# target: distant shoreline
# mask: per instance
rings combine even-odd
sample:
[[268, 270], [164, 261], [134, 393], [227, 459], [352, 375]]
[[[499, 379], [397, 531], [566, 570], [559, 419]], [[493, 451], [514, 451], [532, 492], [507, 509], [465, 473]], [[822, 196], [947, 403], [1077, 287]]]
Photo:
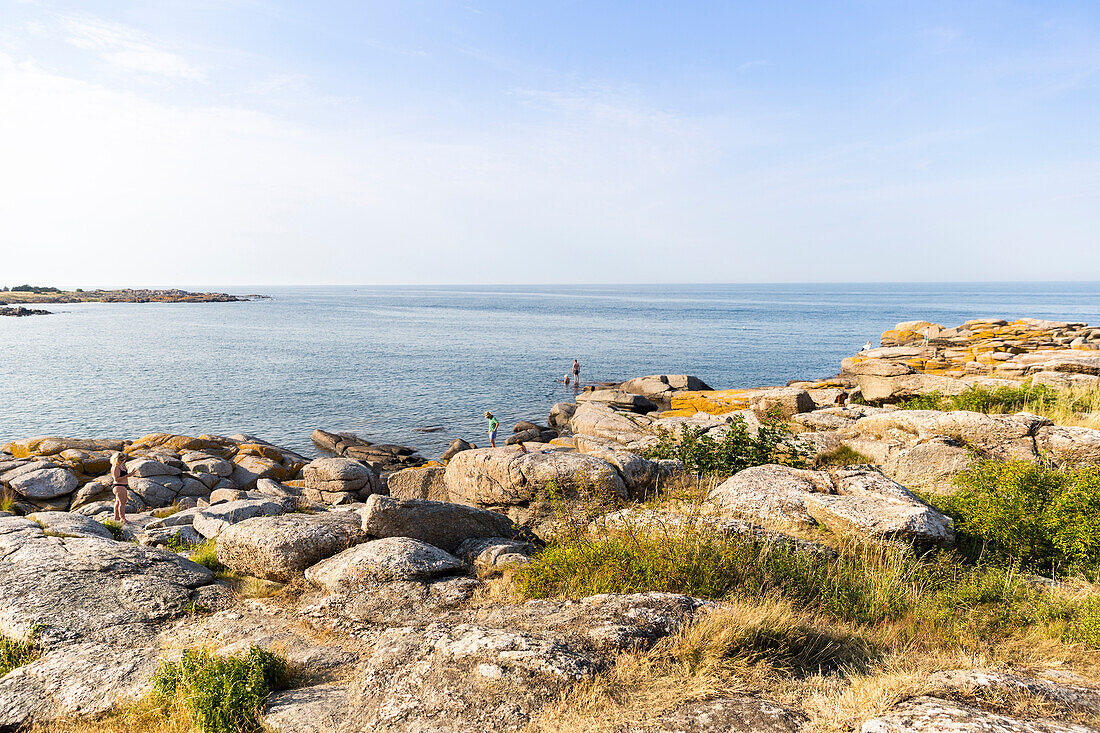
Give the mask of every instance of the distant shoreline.
[[[40, 292], [26, 290], [0, 291], [0, 306], [15, 306], [35, 304], [56, 304], [94, 302], [125, 303], [148, 303], [152, 302], [175, 303], [236, 302], [270, 298], [270, 296], [253, 294], [240, 296], [217, 292], [193, 292], [177, 289], [119, 289], [115, 290], [96, 290], [56, 291], [52, 290]], [[33, 315], [48, 314], [49, 311], [15, 312], [23, 309], [13, 308], [0, 309], [0, 315]]]

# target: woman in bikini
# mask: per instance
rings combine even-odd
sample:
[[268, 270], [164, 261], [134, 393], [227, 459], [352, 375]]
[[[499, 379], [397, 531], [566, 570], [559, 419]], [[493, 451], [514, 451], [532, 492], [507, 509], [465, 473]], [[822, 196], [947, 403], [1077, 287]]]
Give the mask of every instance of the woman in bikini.
[[125, 512], [128, 499], [128, 482], [129, 474], [125, 467], [126, 456], [120, 452], [115, 452], [111, 458], [111, 475], [113, 486], [113, 492], [115, 496], [114, 515], [115, 521], [125, 524], [126, 520]]

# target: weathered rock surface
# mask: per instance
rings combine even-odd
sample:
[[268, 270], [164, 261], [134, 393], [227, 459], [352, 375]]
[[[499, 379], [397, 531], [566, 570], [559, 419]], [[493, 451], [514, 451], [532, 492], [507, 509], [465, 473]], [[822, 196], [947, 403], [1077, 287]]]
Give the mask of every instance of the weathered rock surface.
[[938, 693], [949, 692], [966, 694], [985, 693], [995, 697], [1002, 696], [1009, 697], [1023, 693], [1042, 699], [1068, 711], [1091, 713], [1100, 713], [1100, 689], [1059, 681], [1055, 681], [990, 669], [969, 669], [937, 672], [930, 677], [929, 683]]
[[371, 582], [406, 581], [422, 581], [445, 575], [465, 572], [469, 567], [450, 553], [421, 541], [405, 537], [388, 537], [382, 539], [366, 541], [319, 562], [305, 570], [305, 576], [308, 581], [331, 592], [352, 588]]
[[699, 391], [711, 389], [707, 384], [697, 377], [689, 375], [649, 375], [628, 380], [619, 386], [620, 391], [640, 395], [653, 401], [669, 402], [674, 394], [685, 391]]
[[669, 594], [640, 594], [624, 596], [598, 596], [575, 602], [533, 602], [517, 606], [497, 607], [474, 622], [430, 623], [386, 630], [379, 638], [370, 657], [357, 669], [348, 689], [346, 720], [355, 720], [354, 729], [378, 731], [438, 730], [462, 731], [483, 728], [506, 731], [521, 731], [536, 713], [577, 682], [592, 678], [618, 649], [643, 649], [688, 621], [703, 602]]
[[519, 524], [534, 525], [543, 519], [549, 511], [550, 491], [554, 491], [561, 499], [569, 499], [582, 494], [597, 496], [626, 498], [628, 494], [625, 484], [616, 469], [605, 460], [592, 456], [568, 452], [521, 453], [509, 448], [468, 450], [457, 455], [447, 466], [444, 476], [450, 501], [492, 509], [506, 514]]
[[209, 506], [194, 512], [191, 523], [194, 529], [205, 538], [215, 538], [230, 526], [254, 517], [282, 514], [286, 511], [287, 507], [283, 502], [269, 499], [242, 499]]
[[40, 512], [28, 515], [27, 518], [39, 525], [47, 535], [71, 537], [87, 537], [107, 539], [113, 539], [111, 532], [101, 523], [89, 517], [83, 515], [66, 512]]
[[170, 552], [96, 537], [50, 537], [32, 520], [16, 517], [0, 517], [0, 626], [7, 635], [21, 637], [37, 627], [42, 656], [0, 680], [0, 729], [13, 729], [32, 721], [45, 721], [74, 714], [89, 715], [106, 709], [123, 697], [137, 695], [155, 669], [158, 650], [154, 640], [159, 624], [183, 614], [202, 588], [214, 580], [209, 570]]
[[655, 724], [636, 729], [642, 733], [800, 733], [808, 719], [805, 715], [763, 699], [744, 696], [685, 704], [678, 709], [661, 717]]
[[822, 524], [835, 531], [879, 538], [904, 538], [923, 544], [954, 545], [954, 532], [951, 520], [922, 502], [905, 488], [876, 471], [858, 467], [837, 470], [832, 474], [821, 471], [809, 471], [774, 465], [744, 469], [713, 490], [708, 501], [721, 512], [757, 521], [806, 527]]
[[455, 551], [455, 556], [478, 569], [482, 570], [507, 565], [523, 564], [530, 561], [530, 557], [537, 551], [535, 545], [529, 542], [501, 537], [484, 537], [465, 540]]
[[77, 489], [79, 482], [75, 475], [63, 468], [55, 467], [35, 468], [35, 464], [30, 464], [13, 469], [4, 475], [4, 480], [12, 490], [22, 496], [32, 500], [41, 499], [51, 499], [69, 494]]
[[893, 410], [870, 415], [856, 422], [852, 429], [852, 434], [879, 440], [890, 440], [903, 443], [911, 443], [936, 437], [949, 437], [990, 457], [1012, 460], [1033, 460], [1036, 456], [1035, 437], [1042, 427], [1051, 425], [1048, 419], [1025, 413], [1014, 415], [994, 415], [965, 411]]
[[614, 466], [631, 496], [636, 497], [652, 496], [659, 488], [664, 486], [670, 478], [683, 471], [683, 463], [677, 460], [650, 460], [624, 449], [616, 443], [595, 439], [585, 436], [580, 436], [574, 439], [577, 452], [599, 458]]
[[374, 537], [404, 537], [417, 539], [452, 553], [466, 540], [485, 537], [502, 538], [519, 538], [524, 534], [507, 515], [466, 505], [413, 499], [404, 500], [373, 494], [359, 512], [362, 517], [362, 529], [368, 535]]
[[638, 394], [608, 389], [600, 389], [589, 391], [584, 391], [577, 395], [575, 402], [579, 405], [587, 403], [597, 403], [620, 409], [644, 414], [658, 410], [657, 405], [650, 400]]
[[925, 696], [906, 701], [900, 704], [891, 712], [863, 723], [860, 733], [1095, 733], [1095, 729], [1048, 719], [1020, 719], [985, 711], [977, 708], [932, 697]]
[[436, 501], [448, 501], [448, 494], [444, 478], [445, 466], [426, 466], [405, 469], [390, 474], [386, 479], [386, 485], [390, 496], [399, 499], [426, 499]]
[[218, 535], [216, 549], [217, 559], [231, 569], [246, 575], [278, 581], [287, 581], [311, 566], [368, 538], [362, 528], [359, 516], [352, 512], [329, 512], [314, 514], [292, 514], [248, 519], [229, 527]]
[[635, 452], [642, 452], [656, 443], [657, 438], [651, 431], [652, 419], [646, 416], [614, 410], [604, 404], [590, 402], [579, 404], [570, 421], [570, 428], [574, 435], [585, 435], [612, 441], [618, 443]]

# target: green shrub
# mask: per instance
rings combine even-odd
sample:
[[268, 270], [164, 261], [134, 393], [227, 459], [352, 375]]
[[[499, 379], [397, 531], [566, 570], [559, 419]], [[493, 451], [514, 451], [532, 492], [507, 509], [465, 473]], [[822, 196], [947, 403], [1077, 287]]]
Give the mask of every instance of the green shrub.
[[38, 632], [38, 628], [32, 629], [27, 639], [18, 640], [0, 636], [0, 677], [5, 676], [14, 669], [33, 661], [38, 655], [38, 650], [34, 640]]
[[165, 706], [178, 699], [183, 702], [195, 726], [204, 733], [249, 733], [263, 729], [259, 719], [260, 708], [270, 693], [285, 682], [287, 667], [285, 660], [274, 653], [253, 645], [244, 657], [216, 657], [202, 649], [185, 650], [179, 662], [162, 662], [153, 679], [153, 696]]
[[772, 463], [800, 467], [807, 466], [811, 452], [785, 424], [775, 419], [769, 419], [753, 434], [749, 429], [743, 417], [737, 415], [730, 423], [730, 428], [721, 439], [717, 440], [700, 428], [684, 426], [678, 436], [666, 430], [660, 430], [658, 443], [645, 454], [650, 458], [681, 460], [688, 472], [706, 475], [731, 475], [746, 468]]
[[1024, 568], [1047, 573], [1077, 571], [1095, 579], [1100, 569], [1100, 466], [1061, 470], [1026, 461], [1011, 462], [988, 460], [973, 465], [954, 480], [958, 490], [952, 495], [933, 499], [939, 507], [953, 518], [965, 550], [973, 556], [988, 553], [1018, 562]]

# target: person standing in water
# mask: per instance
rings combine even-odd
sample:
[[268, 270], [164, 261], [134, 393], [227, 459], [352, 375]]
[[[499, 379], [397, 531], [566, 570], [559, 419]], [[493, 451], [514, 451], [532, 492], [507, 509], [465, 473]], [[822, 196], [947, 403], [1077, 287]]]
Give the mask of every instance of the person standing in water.
[[489, 421], [489, 438], [492, 447], [496, 448], [495, 440], [499, 423], [499, 421], [493, 416], [491, 412], [487, 411], [483, 414]]
[[580, 367], [579, 362], [575, 359], [573, 363], [572, 371], [573, 375], [574, 386], [579, 386], [579, 381]]
[[115, 496], [114, 513], [114, 520], [123, 524], [127, 522], [125, 513], [128, 500], [128, 481], [129, 475], [125, 465], [125, 455], [119, 451], [111, 455], [111, 469], [110, 473], [113, 484], [112, 488]]

